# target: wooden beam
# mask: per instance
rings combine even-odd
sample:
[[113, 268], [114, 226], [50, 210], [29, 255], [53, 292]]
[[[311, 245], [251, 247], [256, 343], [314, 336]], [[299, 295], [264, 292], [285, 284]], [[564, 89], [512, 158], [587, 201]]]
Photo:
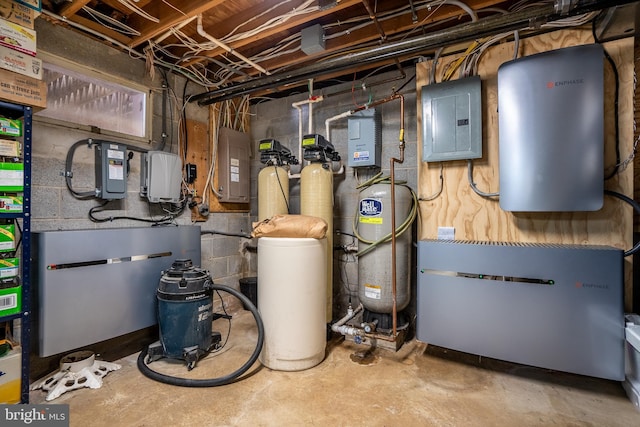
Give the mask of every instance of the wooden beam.
[[59, 15], [65, 17], [69, 18], [76, 14], [80, 10], [90, 2], [90, 0], [76, 0], [71, 2], [67, 2], [60, 10]]
[[196, 0], [190, 2], [179, 10], [168, 5], [164, 2], [152, 2], [157, 7], [153, 11], [147, 8], [146, 11], [160, 19], [160, 23], [155, 23], [147, 19], [136, 16], [131, 16], [129, 25], [141, 32], [141, 35], [133, 38], [129, 44], [129, 47], [134, 48], [163, 33], [187, 19], [194, 17], [222, 4], [225, 0]]
[[[287, 30], [321, 18], [341, 10], [357, 5], [361, 5], [361, 0], [346, 0], [340, 2], [334, 7], [297, 17], [292, 18], [279, 25], [242, 40], [237, 41], [229, 44], [230, 48], [237, 49], [259, 42], [261, 39], [269, 37]], [[226, 52], [222, 48], [217, 48], [206, 52], [201, 52], [201, 56], [214, 57], [222, 55]], [[203, 60], [202, 59], [185, 62], [184, 66], [192, 65]]]

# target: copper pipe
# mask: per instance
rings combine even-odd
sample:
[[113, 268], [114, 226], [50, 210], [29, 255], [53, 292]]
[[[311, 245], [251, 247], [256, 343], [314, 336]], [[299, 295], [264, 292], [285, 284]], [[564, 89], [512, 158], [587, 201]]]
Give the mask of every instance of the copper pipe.
[[381, 42], [385, 41], [387, 37], [373, 10], [370, 5], [368, 0], [362, 0], [362, 2], [366, 9], [370, 17], [374, 23], [381, 37]]
[[[385, 43], [387, 36], [378, 19], [375, 13], [371, 7], [368, 0], [361, 0], [366, 9], [370, 17], [374, 23], [381, 38], [380, 44]], [[394, 61], [397, 67], [403, 74], [404, 79], [404, 70], [403, 70], [399, 59], [396, 57]]]
[[390, 162], [391, 198], [391, 220], [392, 270], [392, 297], [393, 301], [392, 316], [393, 326], [392, 339], [389, 341], [394, 341], [397, 336], [397, 292], [396, 269], [396, 226], [395, 203], [395, 162], [403, 164], [405, 151], [404, 128], [405, 115], [404, 96], [394, 92], [392, 95], [379, 101], [375, 101], [366, 106], [362, 106], [352, 110], [352, 113], [374, 107], [381, 104], [389, 102], [396, 99], [400, 99], [400, 123], [399, 142], [400, 158], [391, 157]]
[[405, 145], [404, 134], [404, 97], [396, 93], [391, 97], [400, 99], [401, 103], [400, 113], [401, 117], [400, 122], [401, 126], [399, 136], [399, 142], [400, 158], [391, 157], [390, 162], [391, 196], [391, 222], [392, 234], [391, 238], [392, 252], [391, 260], [392, 264], [391, 275], [392, 273], [392, 289], [393, 307], [392, 311], [393, 327], [393, 337], [397, 338], [397, 291], [396, 268], [396, 226], [395, 191], [395, 163], [400, 163], [401, 165], [404, 161]]

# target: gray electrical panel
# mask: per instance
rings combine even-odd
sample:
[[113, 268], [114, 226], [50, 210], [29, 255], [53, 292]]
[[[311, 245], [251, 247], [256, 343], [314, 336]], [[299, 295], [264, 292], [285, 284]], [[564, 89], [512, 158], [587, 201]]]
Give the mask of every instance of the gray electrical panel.
[[592, 44], [565, 48], [532, 55], [504, 63], [498, 69], [499, 153], [500, 207], [506, 211], [548, 212], [553, 211], [595, 211], [602, 208], [604, 192], [604, 54], [601, 44]]
[[159, 203], [164, 202], [177, 203], [181, 197], [182, 169], [182, 163], [180, 157], [175, 154], [158, 151], [149, 151], [142, 156], [140, 177], [141, 181], [141, 188], [140, 195], [147, 198], [151, 203]]
[[349, 153], [348, 166], [353, 167], [381, 167], [381, 122], [380, 113], [373, 109], [368, 109], [356, 113], [348, 118], [348, 149]]
[[250, 197], [250, 139], [248, 134], [228, 128], [221, 128], [219, 131], [218, 144], [218, 189], [220, 202], [249, 203]]
[[481, 93], [481, 80], [479, 76], [473, 76], [467, 78], [435, 84], [427, 85], [422, 87], [422, 124], [423, 146], [423, 161], [429, 162], [473, 159], [482, 157], [482, 116]]
[[103, 142], [95, 146], [95, 177], [96, 193], [98, 197], [109, 200], [114, 199], [122, 199], [126, 197], [127, 188], [126, 183], [127, 172], [126, 149], [126, 145], [109, 142]]

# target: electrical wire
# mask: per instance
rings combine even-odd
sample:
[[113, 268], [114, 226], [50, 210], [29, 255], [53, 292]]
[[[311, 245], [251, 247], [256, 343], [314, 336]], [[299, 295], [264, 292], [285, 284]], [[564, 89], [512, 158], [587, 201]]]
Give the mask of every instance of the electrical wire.
[[429, 201], [433, 200], [439, 196], [442, 192], [444, 187], [443, 168], [444, 165], [442, 161], [440, 164], [440, 175], [439, 173], [440, 186], [438, 190], [433, 194], [429, 196], [425, 197], [420, 197], [419, 196], [418, 201]]
[[[608, 180], [617, 175], [620, 169], [621, 159], [620, 150], [619, 127], [619, 88], [620, 84], [619, 79], [619, 74], [615, 62], [604, 47], [603, 48], [604, 55], [611, 67], [614, 75], [615, 87], [614, 101], [615, 141], [615, 148], [616, 162], [611, 172], [606, 175], [605, 180]], [[596, 43], [601, 44], [596, 35], [596, 19], [593, 19], [592, 24], [592, 35]]]
[[283, 198], [284, 199], [288, 215], [290, 212], [290, 208], [288, 199], [279, 176], [278, 172], [278, 168], [275, 164], [274, 167], [274, 172], [276, 176]]
[[[375, 249], [379, 245], [391, 241], [393, 234], [391, 232], [374, 241], [363, 237], [358, 231], [359, 217], [358, 213], [354, 214], [353, 227], [353, 233], [358, 239], [360, 241], [369, 245], [365, 249], [361, 250], [356, 253], [357, 257], [363, 256]], [[412, 203], [406, 218], [400, 225], [396, 227], [395, 234], [397, 238], [410, 228], [417, 215], [417, 210], [418, 201], [415, 192], [401, 181], [396, 180], [396, 185], [400, 185], [405, 187], [410, 191], [412, 198]], [[382, 176], [381, 171], [369, 180], [357, 186], [356, 189], [365, 188], [375, 184], [387, 184], [391, 185], [389, 176]]]
[[184, 209], [186, 203], [183, 202], [178, 212], [173, 213], [166, 215], [159, 219], [151, 219], [126, 216], [112, 216], [101, 218], [95, 216], [95, 213], [103, 212], [105, 208], [112, 200], [104, 200], [102, 203], [91, 208], [88, 215], [91, 222], [100, 223], [112, 222], [118, 220], [128, 220], [149, 223], [156, 225], [166, 225], [173, 224], [176, 217], [180, 215]]
[[205, 231], [201, 231], [201, 235], [205, 235], [209, 234], [216, 235], [221, 235], [233, 237], [238, 237], [248, 239], [252, 239], [252, 235], [245, 233], [235, 233], [227, 232], [212, 230], [210, 230]]
[[486, 198], [495, 197], [499, 197], [499, 192], [491, 193], [487, 193], [482, 191], [478, 189], [473, 179], [473, 163], [471, 159], [469, 159], [468, 161], [467, 159], [468, 171], [468, 178], [469, 184], [475, 193], [481, 196]]
[[[636, 201], [629, 197], [621, 193], [609, 190], [605, 190], [603, 194], [615, 197], [629, 204], [634, 210], [636, 214], [640, 214], [640, 205]], [[632, 248], [624, 252], [625, 257], [636, 254], [640, 249], [640, 239]]]

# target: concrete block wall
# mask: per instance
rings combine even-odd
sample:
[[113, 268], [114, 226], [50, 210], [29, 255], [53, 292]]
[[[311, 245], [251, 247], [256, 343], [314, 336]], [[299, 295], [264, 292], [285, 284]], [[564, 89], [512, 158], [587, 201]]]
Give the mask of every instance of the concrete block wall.
[[[32, 231], [104, 228], [143, 227], [151, 224], [127, 219], [98, 223], [90, 221], [88, 214], [91, 208], [100, 205], [101, 199], [77, 200], [67, 189], [65, 181], [65, 160], [70, 147], [77, 141], [88, 138], [99, 139], [129, 144], [146, 149], [158, 149], [162, 142], [162, 75], [158, 71], [152, 80], [145, 69], [145, 63], [109, 47], [105, 44], [82, 37], [63, 27], [37, 19], [38, 53], [46, 61], [63, 59], [86, 67], [96, 72], [147, 87], [151, 93], [151, 133], [149, 142], [112, 137], [91, 132], [87, 122], [65, 126], [35, 117], [33, 126]], [[210, 271], [215, 283], [239, 289], [239, 278], [256, 275], [255, 253], [250, 250], [251, 240], [207, 233], [217, 231], [248, 234], [251, 229], [251, 217], [245, 213], [212, 213], [205, 222], [197, 222], [202, 231], [202, 259], [193, 262]], [[104, 211], [95, 213], [100, 218], [123, 216], [149, 219], [162, 217], [164, 213], [158, 204], [151, 204], [139, 196], [140, 170], [140, 153], [134, 152], [127, 182], [127, 197], [123, 200], [110, 202]], [[92, 191], [95, 187], [94, 168], [94, 149], [81, 146], [76, 149], [73, 161], [72, 187], [77, 191]], [[170, 96], [169, 108], [174, 108], [173, 114], [167, 113], [168, 124], [165, 151], [177, 152], [179, 115]], [[186, 109], [187, 118], [204, 123], [208, 123], [208, 108], [190, 102]], [[178, 99], [182, 96], [185, 78], [168, 72], [168, 82]], [[176, 225], [191, 225], [191, 215], [188, 210], [176, 219]], [[199, 93], [205, 90], [190, 82], [186, 95]]]
[[[117, 140], [93, 133], [84, 123], [72, 128], [36, 119], [34, 125], [32, 198], [33, 202], [32, 229], [36, 231], [93, 228], [138, 227], [146, 224], [130, 220], [95, 223], [88, 218], [89, 209], [99, 204], [100, 200], [76, 200], [66, 188], [64, 176], [66, 155], [72, 144], [84, 138], [107, 139], [152, 149], [158, 148], [162, 140], [162, 101], [160, 72], [152, 80], [146, 72], [144, 63], [119, 52], [100, 42], [89, 41], [62, 27], [38, 20], [38, 50], [44, 54], [63, 58], [89, 67], [102, 73], [148, 86], [152, 94], [152, 140], [146, 145], [137, 141]], [[256, 241], [214, 233], [250, 233], [252, 222], [257, 220], [257, 176], [262, 167], [257, 150], [258, 140], [269, 137], [276, 138], [298, 156], [298, 111], [290, 104], [309, 98], [307, 92], [272, 100], [265, 99], [252, 107], [251, 133], [253, 158], [251, 163], [252, 191], [249, 213], [212, 213], [205, 222], [197, 222], [203, 231], [201, 266], [209, 270], [215, 283], [239, 289], [239, 279], [257, 275]], [[369, 78], [366, 90], [346, 82], [313, 93], [324, 96], [324, 100], [313, 105], [313, 132], [325, 135], [325, 120], [368, 101], [386, 98], [397, 88], [404, 84], [415, 72], [414, 68], [405, 70], [408, 77], [382, 84], [375, 84], [400, 75], [397, 71]], [[357, 184], [374, 174], [345, 167], [345, 173], [334, 177], [334, 229], [350, 234], [359, 198]], [[417, 137], [415, 84], [411, 81], [400, 91], [405, 97], [405, 162], [395, 166], [397, 180], [405, 180], [415, 190], [417, 186]], [[146, 218], [159, 217], [164, 214], [158, 205], [149, 204], [139, 196], [140, 155], [135, 152], [128, 179], [128, 194], [125, 200], [110, 203], [108, 209], [95, 215], [101, 217], [129, 216]], [[334, 319], [343, 314], [351, 293], [353, 304], [357, 303], [357, 264], [353, 256], [335, 251], [334, 256]], [[383, 144], [381, 165], [383, 174], [389, 175], [389, 158], [399, 156], [398, 137], [400, 126], [400, 103], [396, 100], [376, 107], [381, 111]], [[94, 150], [79, 146], [74, 156], [72, 185], [77, 192], [94, 189]], [[332, 122], [329, 139], [347, 164], [347, 118]], [[166, 150], [176, 152], [179, 116], [175, 113], [169, 116]], [[187, 105], [187, 117], [204, 123], [208, 122], [208, 109], [192, 103]], [[300, 213], [300, 192], [299, 179], [290, 181], [291, 213]], [[169, 74], [169, 84], [176, 96], [181, 97], [185, 81], [183, 77]], [[350, 244], [352, 238], [347, 235], [334, 235], [334, 245]], [[302, 106], [303, 134], [308, 132], [308, 106]], [[176, 219], [176, 224], [191, 224], [190, 211]], [[186, 94], [199, 93], [202, 89], [191, 83]]]

